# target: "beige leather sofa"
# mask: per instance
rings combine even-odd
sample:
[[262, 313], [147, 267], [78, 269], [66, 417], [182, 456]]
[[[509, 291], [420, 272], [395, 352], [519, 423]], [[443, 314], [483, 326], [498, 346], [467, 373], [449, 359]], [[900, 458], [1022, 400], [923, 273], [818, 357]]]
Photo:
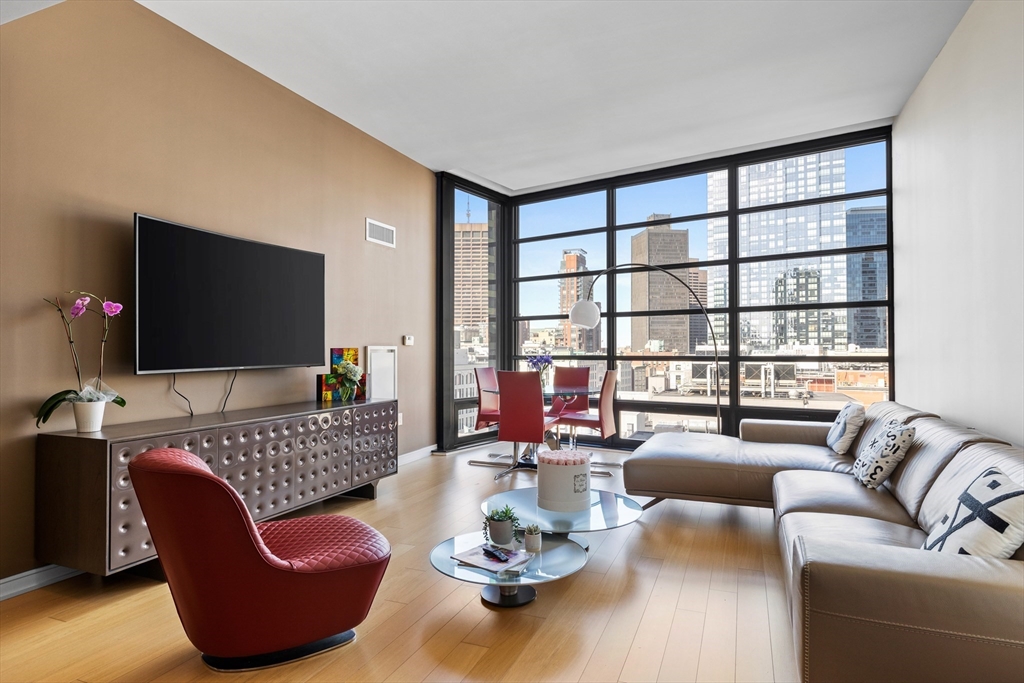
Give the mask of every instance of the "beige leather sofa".
[[[741, 425], [741, 438], [699, 434], [657, 434], [635, 451], [623, 466], [626, 489], [629, 494], [679, 498], [774, 507], [794, 629], [794, 638], [802, 681], [1024, 681], [1024, 547], [1008, 561], [925, 551], [919, 547], [971, 481], [989, 467], [997, 467], [1018, 483], [1024, 484], [1024, 451], [986, 435], [891, 401], [871, 405], [865, 424], [847, 455], [838, 455], [824, 444], [830, 423], [746, 420]], [[861, 442], [874, 436], [893, 417], [917, 428], [914, 445], [889, 480], [875, 491], [862, 486], [850, 473]]]

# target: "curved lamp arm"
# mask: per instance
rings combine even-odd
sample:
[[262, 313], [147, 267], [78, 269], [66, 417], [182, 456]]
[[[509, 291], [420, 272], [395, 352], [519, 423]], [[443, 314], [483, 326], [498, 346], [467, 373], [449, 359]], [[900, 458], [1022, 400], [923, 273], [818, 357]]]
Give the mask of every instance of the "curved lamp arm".
[[640, 267], [653, 269], [671, 277], [684, 286], [697, 302], [700, 309], [706, 320], [712, 337], [714, 350], [714, 369], [716, 388], [716, 409], [717, 433], [721, 435], [721, 411], [720, 366], [718, 346], [713, 324], [704, 305], [689, 284], [670, 271], [655, 265], [636, 263], [622, 263], [608, 268], [596, 274], [590, 284], [586, 298], [578, 301], [571, 308], [569, 314], [570, 323], [588, 329], [594, 329], [600, 321], [600, 309], [592, 300], [592, 293], [594, 285], [601, 276], [619, 269], [629, 267]]

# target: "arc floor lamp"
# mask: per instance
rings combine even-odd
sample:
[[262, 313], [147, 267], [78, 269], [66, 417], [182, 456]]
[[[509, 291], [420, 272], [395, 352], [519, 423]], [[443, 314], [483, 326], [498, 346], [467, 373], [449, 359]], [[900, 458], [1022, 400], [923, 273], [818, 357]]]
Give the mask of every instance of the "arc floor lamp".
[[609, 273], [623, 268], [634, 267], [649, 268], [663, 273], [673, 278], [685, 287], [697, 302], [707, 322], [712, 338], [714, 350], [714, 366], [716, 397], [716, 411], [717, 433], [722, 434], [721, 413], [721, 404], [719, 351], [713, 325], [706, 308], [692, 288], [683, 280], [670, 271], [655, 265], [635, 263], [623, 263], [608, 268], [598, 273], [591, 282], [585, 299], [581, 299], [572, 306], [569, 313], [569, 319], [571, 324], [588, 329], [595, 329], [601, 320], [601, 310], [592, 299], [593, 287], [599, 278]]

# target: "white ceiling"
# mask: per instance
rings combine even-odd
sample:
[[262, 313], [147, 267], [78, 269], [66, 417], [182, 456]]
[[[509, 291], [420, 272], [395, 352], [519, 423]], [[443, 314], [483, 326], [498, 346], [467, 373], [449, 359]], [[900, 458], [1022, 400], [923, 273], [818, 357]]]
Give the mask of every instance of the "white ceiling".
[[575, 181], [888, 122], [897, 115], [969, 5], [969, 0], [824, 0], [534, 2], [253, 0], [139, 0], [144, 6], [431, 169], [446, 170], [514, 194]]

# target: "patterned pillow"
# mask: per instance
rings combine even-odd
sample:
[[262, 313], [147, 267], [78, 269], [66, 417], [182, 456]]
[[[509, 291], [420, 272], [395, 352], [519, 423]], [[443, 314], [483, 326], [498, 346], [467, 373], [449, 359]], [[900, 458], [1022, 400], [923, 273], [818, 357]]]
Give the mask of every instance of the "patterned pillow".
[[1024, 488], [1018, 485], [997, 468], [991, 468], [976, 478], [958, 498], [957, 502], [928, 536], [921, 549], [942, 552], [974, 555], [1003, 559], [1010, 558], [1024, 542]]
[[827, 445], [840, 455], [847, 452], [865, 421], [865, 407], [858, 403], [848, 402], [839, 413], [828, 434], [826, 440]]
[[853, 474], [860, 482], [869, 488], [874, 489], [881, 485], [895, 469], [908, 451], [916, 434], [916, 428], [903, 425], [898, 419], [893, 419], [888, 422], [880, 433], [863, 445], [853, 467]]

